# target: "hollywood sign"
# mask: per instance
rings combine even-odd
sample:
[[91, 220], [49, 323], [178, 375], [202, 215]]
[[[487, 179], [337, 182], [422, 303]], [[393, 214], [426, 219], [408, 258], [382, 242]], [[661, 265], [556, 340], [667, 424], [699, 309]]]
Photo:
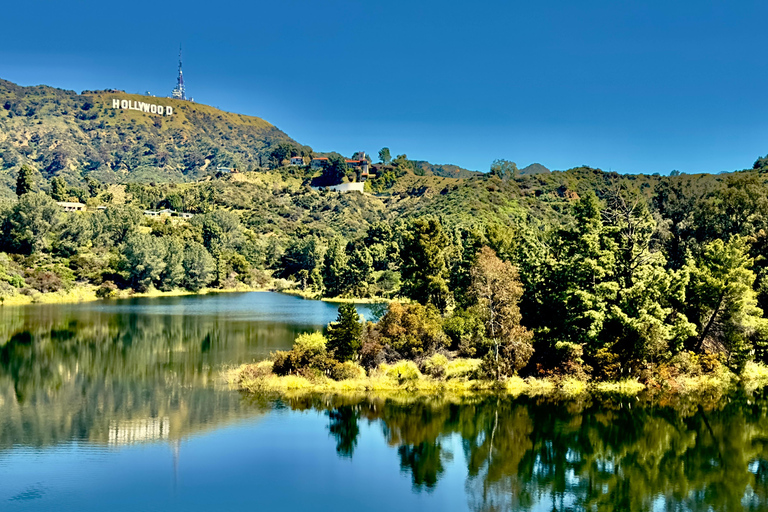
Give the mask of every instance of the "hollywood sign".
[[149, 113], [168, 116], [173, 115], [173, 108], [170, 106], [166, 106], [146, 103], [137, 101], [112, 99], [112, 109], [133, 110]]

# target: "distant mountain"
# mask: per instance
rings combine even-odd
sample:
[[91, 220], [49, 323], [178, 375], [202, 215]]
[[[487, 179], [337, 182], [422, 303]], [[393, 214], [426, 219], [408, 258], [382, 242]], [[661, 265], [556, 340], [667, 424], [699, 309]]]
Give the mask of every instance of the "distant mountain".
[[[247, 169], [265, 165], [273, 148], [283, 142], [296, 144], [290, 137], [263, 119], [225, 112], [209, 106], [180, 100], [129, 94], [119, 91], [85, 91], [81, 94], [45, 86], [23, 87], [0, 79], [0, 185], [13, 183], [15, 172], [22, 164], [32, 164], [46, 177], [61, 175], [71, 183], [80, 182], [88, 175], [105, 182], [146, 181], [171, 182], [188, 181], [208, 173], [219, 165]], [[167, 107], [172, 108], [172, 115], [167, 115]], [[115, 99], [119, 108], [112, 108]], [[157, 106], [163, 107], [161, 115]]]
[[460, 178], [467, 178], [478, 175], [482, 175], [483, 173], [462, 168], [458, 166], [449, 164], [442, 165], [440, 164], [432, 164], [426, 161], [412, 161], [415, 167], [424, 171], [426, 175], [433, 175], [441, 177]]
[[524, 168], [519, 170], [519, 175], [532, 175], [550, 173], [550, 170], [544, 166], [538, 163], [534, 163]]

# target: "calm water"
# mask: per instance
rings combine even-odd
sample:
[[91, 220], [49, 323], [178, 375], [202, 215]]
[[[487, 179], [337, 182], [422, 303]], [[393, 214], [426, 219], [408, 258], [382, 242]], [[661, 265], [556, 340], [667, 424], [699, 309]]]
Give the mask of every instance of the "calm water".
[[209, 296], [103, 302], [80, 305], [0, 308], [0, 510], [126, 511], [297, 510], [467, 510], [768, 510], [768, 397], [763, 393], [713, 401], [666, 403], [625, 400], [555, 402], [541, 399], [483, 399], [457, 405], [439, 401], [400, 403], [322, 398], [282, 401], [239, 394], [220, 384], [221, 368], [265, 357], [270, 351], [289, 347], [296, 333], [319, 328], [336, 317], [336, 306], [270, 293], [247, 293]]

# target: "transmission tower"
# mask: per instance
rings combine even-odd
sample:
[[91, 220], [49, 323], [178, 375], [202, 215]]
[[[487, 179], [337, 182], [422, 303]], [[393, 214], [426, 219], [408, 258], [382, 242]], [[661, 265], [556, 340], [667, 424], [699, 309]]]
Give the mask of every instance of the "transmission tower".
[[176, 87], [173, 89], [171, 97], [176, 99], [187, 100], [184, 81], [182, 69], [182, 50], [180, 45], [179, 58], [179, 63], [177, 83]]

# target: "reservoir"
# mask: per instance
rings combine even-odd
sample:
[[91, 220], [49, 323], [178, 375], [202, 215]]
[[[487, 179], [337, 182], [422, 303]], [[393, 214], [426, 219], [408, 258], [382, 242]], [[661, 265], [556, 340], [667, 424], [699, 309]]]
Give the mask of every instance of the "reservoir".
[[[281, 398], [243, 394], [228, 388], [221, 375], [228, 368], [268, 357], [271, 351], [288, 349], [298, 333], [319, 330], [336, 317], [338, 305], [267, 292], [256, 292], [0, 308], [0, 511], [212, 511], [217, 510], [386, 511], [509, 511], [624, 510], [631, 511], [768, 510], [768, 396], [762, 391], [725, 397], [677, 397], [664, 400], [612, 397], [571, 399], [478, 397], [458, 402], [448, 398], [383, 400], [369, 397], [319, 397]], [[361, 306], [357, 310], [370, 320], [378, 316], [377, 308]]]

